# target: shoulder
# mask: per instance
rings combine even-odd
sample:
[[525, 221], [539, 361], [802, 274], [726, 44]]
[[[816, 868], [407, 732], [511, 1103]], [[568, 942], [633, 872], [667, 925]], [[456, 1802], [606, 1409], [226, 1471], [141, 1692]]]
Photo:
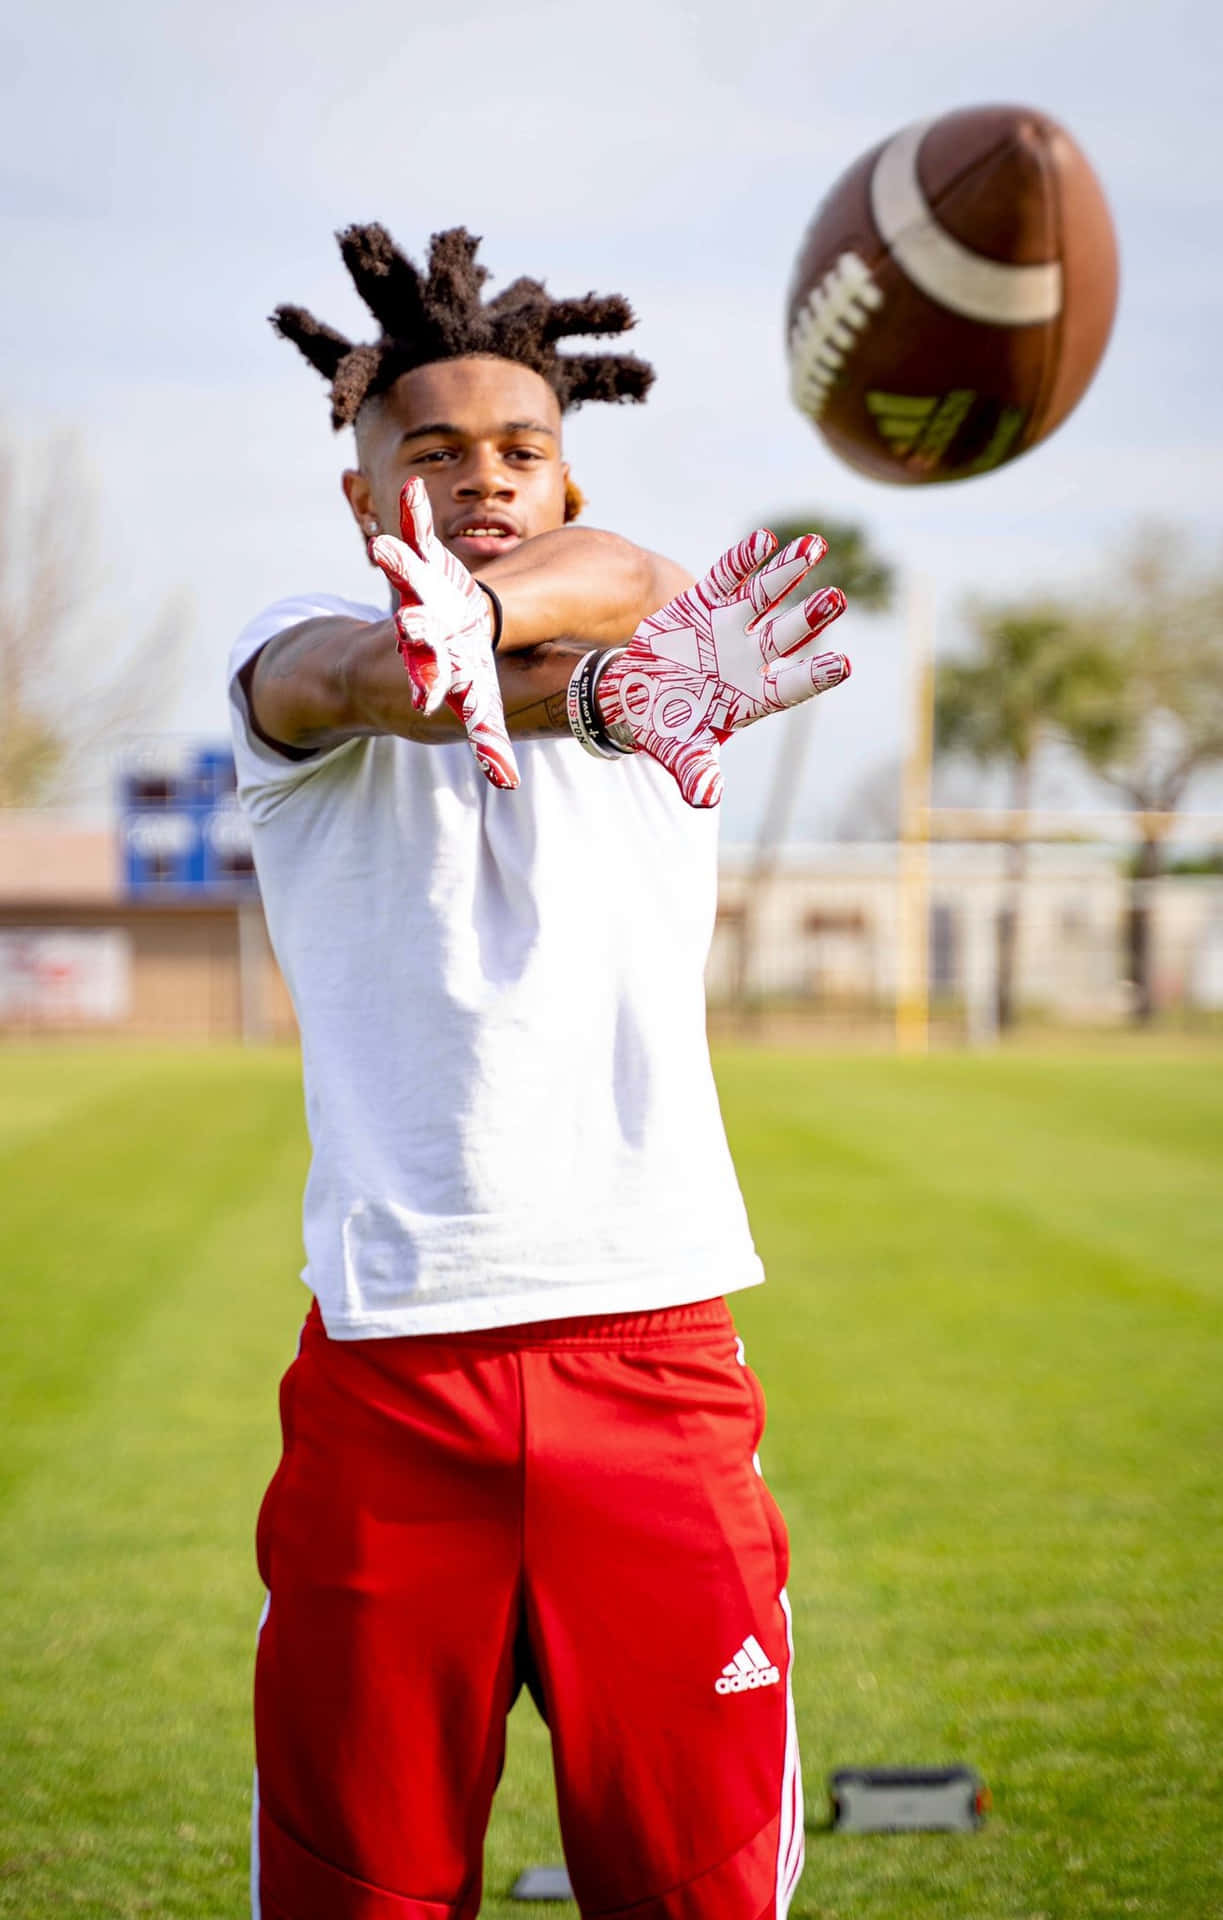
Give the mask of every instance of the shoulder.
[[329, 616], [373, 622], [385, 618], [385, 608], [318, 593], [285, 598], [265, 608], [245, 626], [230, 650], [227, 678], [231, 728], [240, 800], [254, 819], [261, 820], [291, 792], [300, 787], [316, 770], [346, 753], [350, 756], [361, 743], [349, 740], [325, 751], [303, 755], [273, 747], [259, 732], [250, 713], [244, 680], [251, 661], [272, 638], [309, 620]]
[[273, 637], [306, 621], [330, 615], [373, 622], [386, 617], [387, 608], [320, 593], [309, 593], [279, 600], [262, 610], [243, 628], [230, 650], [227, 677], [231, 687], [236, 677], [256, 653]]

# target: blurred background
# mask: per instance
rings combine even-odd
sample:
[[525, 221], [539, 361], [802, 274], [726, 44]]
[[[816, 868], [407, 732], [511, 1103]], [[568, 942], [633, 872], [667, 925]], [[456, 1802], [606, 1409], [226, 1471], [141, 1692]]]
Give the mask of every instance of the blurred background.
[[[293, 1013], [269, 950], [226, 743], [225, 662], [236, 632], [269, 601], [308, 590], [368, 598], [371, 575], [338, 491], [349, 444], [329, 431], [325, 387], [266, 324], [276, 303], [301, 303], [346, 332], [364, 323], [332, 234], [377, 218], [416, 256], [436, 228], [469, 225], [498, 281], [533, 273], [558, 293], [625, 292], [659, 381], [645, 409], [587, 409], [566, 430], [589, 518], [701, 568], [750, 527], [821, 528], [853, 608], [837, 630], [855, 666], [847, 687], [730, 744], [709, 1000], [722, 1111], [770, 1284], [736, 1299], [736, 1319], [770, 1398], [763, 1466], [787, 1516], [810, 1847], [794, 1920], [1211, 1920], [1223, 1911], [1223, 1493], [1220, 1482], [1223, 1046], [1223, 14], [1213, 0], [1073, 0], [688, 4], [661, 0], [422, 9], [381, 0], [216, 0], [211, 8], [53, 0], [3, 28], [0, 370], [0, 1916], [208, 1920], [245, 1911], [256, 1509], [278, 1453], [274, 1390], [303, 1316], [298, 1219], [307, 1156]], [[1085, 400], [1046, 445], [993, 475], [949, 487], [887, 489], [840, 467], [787, 398], [786, 289], [806, 225], [831, 182], [864, 150], [912, 120], [1000, 100], [1036, 105], [1068, 126], [1103, 179], [1119, 232], [1123, 282], [1115, 335]], [[961, 1763], [982, 1772], [994, 1809], [978, 1835], [833, 1836], [822, 1782], [835, 1766]], [[559, 1856], [545, 1728], [520, 1708], [489, 1842], [485, 1914], [509, 1916], [518, 1870]]]
[[[899, 1001], [932, 1001], [936, 1036], [985, 1042], [1017, 1020], [1212, 1024], [1223, 1002], [1220, 596], [1223, 571], [1223, 390], [1213, 367], [1222, 308], [1219, 15], [1202, 0], [1171, 5], [1154, 33], [1143, 8], [1086, 1], [986, 10], [948, 0], [922, 16], [884, 0], [798, 12], [767, 0], [749, 19], [728, 5], [472, 6], [450, 24], [365, 0], [343, 18], [313, 5], [220, 6], [208, 17], [133, 0], [104, 16], [61, 3], [26, 19], [7, 42], [1, 215], [9, 270], [0, 415], [0, 1022], [254, 1037], [286, 1030], [287, 1009], [259, 947], [257, 913], [236, 911], [241, 826], [207, 809], [223, 798], [216, 769], [193, 785], [193, 754], [225, 740], [224, 664], [230, 641], [261, 605], [298, 590], [367, 596], [370, 572], [338, 494], [348, 439], [330, 434], [323, 385], [265, 323], [277, 301], [303, 302], [344, 329], [363, 324], [331, 235], [342, 223], [378, 217], [415, 253], [447, 223], [480, 231], [496, 279], [538, 272], [559, 292], [615, 287], [632, 297], [659, 381], [646, 409], [588, 409], [567, 430], [589, 517], [700, 567], [752, 524], [829, 527], [852, 609], [841, 630], [856, 671], [834, 700], [732, 744], [723, 821], [724, 901], [709, 983], [715, 1005], [754, 1016], [768, 1005], [886, 1029]], [[1105, 182], [1120, 234], [1120, 319], [1097, 381], [1053, 442], [991, 477], [947, 488], [881, 488], [840, 466], [788, 401], [783, 333], [786, 288], [803, 231], [827, 186], [857, 153], [912, 118], [1000, 97], [1037, 104], [1071, 127]], [[1030, 712], [989, 727], [1000, 685], [1091, 632], [1121, 671], [1111, 726], [1089, 737], [1037, 670], [1024, 679]], [[921, 745], [921, 657], [930, 645], [940, 666], [932, 780], [904, 764]], [[133, 746], [172, 820], [134, 819]], [[936, 843], [918, 882], [898, 849], [930, 834]]]

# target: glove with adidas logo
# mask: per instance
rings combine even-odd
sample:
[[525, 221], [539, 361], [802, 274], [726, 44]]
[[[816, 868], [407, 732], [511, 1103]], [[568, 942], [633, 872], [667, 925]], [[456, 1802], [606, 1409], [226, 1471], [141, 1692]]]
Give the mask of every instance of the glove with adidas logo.
[[459, 559], [437, 540], [424, 482], [414, 477], [403, 488], [400, 504], [401, 540], [382, 533], [369, 542], [369, 556], [396, 588], [401, 603], [393, 616], [399, 637], [398, 648], [411, 682], [413, 707], [429, 716], [445, 702], [462, 722], [478, 763], [492, 786], [508, 790], [519, 786], [519, 773], [507, 731], [498, 676], [492, 650], [493, 618], [491, 602]]
[[815, 534], [803, 536], [778, 553], [775, 536], [761, 528], [723, 555], [707, 575], [642, 623], [627, 648], [611, 656], [597, 674], [597, 708], [610, 737], [622, 750], [643, 750], [670, 770], [690, 806], [716, 807], [724, 790], [717, 749], [733, 732], [839, 685], [851, 673], [847, 657], [818, 646], [825, 629], [845, 610], [845, 598], [838, 588], [828, 588], [782, 614], [776, 611], [781, 601], [824, 555], [827, 544]]

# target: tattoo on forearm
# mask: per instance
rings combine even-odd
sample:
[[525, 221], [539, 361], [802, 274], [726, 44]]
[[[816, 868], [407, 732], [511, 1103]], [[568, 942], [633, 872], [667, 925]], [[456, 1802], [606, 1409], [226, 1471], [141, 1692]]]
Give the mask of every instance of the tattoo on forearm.
[[[569, 731], [566, 710], [566, 686], [573, 668], [589, 649], [583, 644], [565, 639], [538, 644], [502, 658], [500, 664], [501, 689], [507, 723], [513, 736], [566, 736]], [[562, 683], [557, 686], [558, 668]]]
[[[378, 649], [377, 672], [367, 679], [366, 696], [358, 713], [345, 710], [343, 725], [328, 724], [329, 688], [325, 682], [326, 656], [341, 653], [352, 636], [364, 639], [361, 624], [328, 619], [273, 638], [250, 663], [243, 676], [253, 725], [262, 738], [291, 755], [317, 753], [350, 738], [387, 732], [432, 745], [462, 737], [462, 724], [446, 707], [426, 720], [411, 709], [407, 682], [392, 649]], [[566, 687], [569, 674], [589, 649], [587, 644], [564, 638], [501, 656], [498, 664], [506, 721], [516, 736], [565, 737], [569, 731], [566, 708]], [[291, 683], [300, 676], [305, 691], [296, 702], [288, 743], [263, 730], [255, 708], [258, 680], [268, 688], [274, 727], [284, 723], [282, 695], [271, 696], [271, 685]]]
[[565, 691], [561, 690], [522, 704], [507, 703], [505, 708], [507, 720], [515, 736], [531, 735], [562, 735], [568, 732]]

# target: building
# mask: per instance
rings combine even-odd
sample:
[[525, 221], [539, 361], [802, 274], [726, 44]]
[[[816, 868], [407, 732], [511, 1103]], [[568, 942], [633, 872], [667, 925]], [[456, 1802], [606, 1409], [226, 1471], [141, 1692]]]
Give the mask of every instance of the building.
[[[751, 856], [728, 848], [722, 861], [718, 918], [707, 977], [710, 1004], [792, 1004], [855, 1015], [890, 1012], [897, 998], [901, 900], [899, 847], [883, 843], [835, 843], [785, 849], [773, 871], [754, 875]], [[1123, 846], [1084, 844], [1031, 847], [1022, 901], [1017, 976], [1020, 1008], [1071, 1024], [1120, 1022], [1131, 1010], [1125, 932], [1132, 897]], [[991, 845], [934, 844], [928, 849], [929, 921], [928, 975], [932, 1004], [959, 1023], [968, 1039], [985, 1039], [992, 1030], [998, 919], [1004, 900], [1003, 849]], [[1154, 926], [1156, 1000], [1161, 1009], [1223, 1010], [1223, 876], [1168, 874], [1150, 889]]]
[[122, 840], [115, 824], [90, 823], [50, 813], [0, 813], [0, 1025], [8, 1033], [113, 1033], [162, 1041], [293, 1039], [296, 1029], [289, 997], [272, 956], [257, 895], [228, 898], [171, 887], [160, 893], [133, 891], [125, 879]]
[[[49, 812], [0, 812], [0, 1028], [11, 1033], [111, 1033], [160, 1041], [293, 1040], [296, 1029], [291, 1002], [270, 950], [240, 815], [214, 761], [210, 775], [221, 791], [181, 807], [183, 788], [166, 787], [151, 801], [131, 792], [117, 820], [91, 822]], [[834, 844], [787, 849], [771, 873], [753, 878], [750, 858], [728, 849], [722, 865], [717, 922], [707, 977], [712, 1007], [774, 1005], [851, 1020], [890, 1019], [897, 993], [900, 913], [899, 851], [893, 844]], [[1034, 847], [1024, 896], [1018, 974], [1021, 1007], [1067, 1024], [1120, 1023], [1129, 1011], [1124, 932], [1130, 886], [1116, 845]], [[954, 1032], [978, 1042], [991, 1036], [997, 918], [1003, 897], [1002, 850], [988, 846], [936, 845], [929, 850], [929, 979], [933, 1006]], [[1223, 1009], [1223, 877], [1169, 875], [1155, 885], [1156, 994], [1160, 1007], [1207, 1015]]]

